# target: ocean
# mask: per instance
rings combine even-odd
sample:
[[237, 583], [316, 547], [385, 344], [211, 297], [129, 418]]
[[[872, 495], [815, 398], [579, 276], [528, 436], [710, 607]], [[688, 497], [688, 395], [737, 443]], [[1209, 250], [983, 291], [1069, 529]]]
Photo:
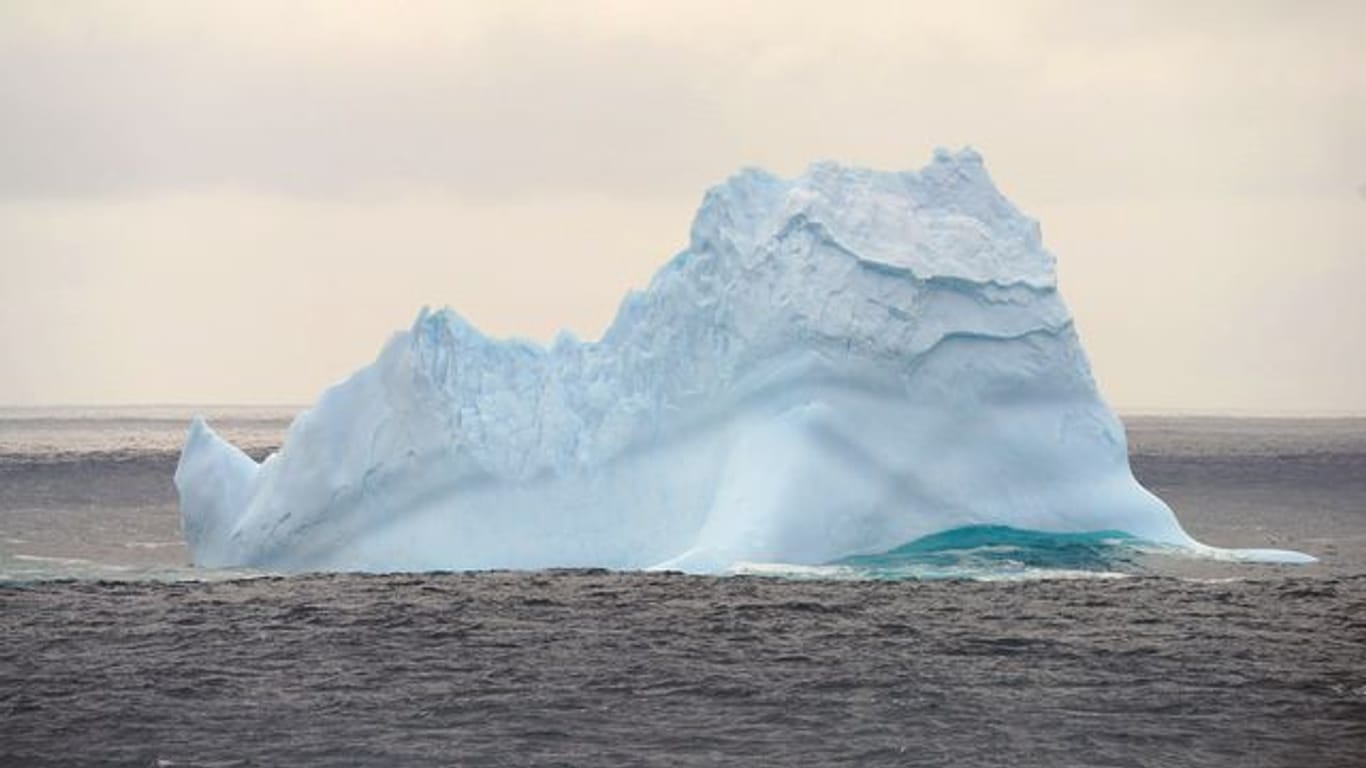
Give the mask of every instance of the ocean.
[[714, 577], [598, 571], [295, 575], [193, 569], [180, 539], [172, 474], [189, 415], [204, 412], [220, 433], [259, 458], [278, 444], [293, 410], [285, 408], [0, 408], [0, 766], [527, 765], [1366, 766], [1366, 419], [1133, 416], [1125, 418], [1135, 474], [1174, 508], [1188, 531], [1209, 545], [1295, 549], [1321, 558], [1313, 566], [1253, 565], [1190, 558], [1115, 542], [956, 539], [914, 549], [892, 569], [878, 563]]

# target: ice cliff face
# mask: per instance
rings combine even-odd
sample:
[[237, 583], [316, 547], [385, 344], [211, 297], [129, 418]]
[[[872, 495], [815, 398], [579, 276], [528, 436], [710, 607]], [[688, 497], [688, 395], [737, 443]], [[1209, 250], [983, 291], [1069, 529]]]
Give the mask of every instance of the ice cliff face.
[[745, 560], [805, 564], [885, 551], [924, 536], [967, 525], [999, 525], [1051, 532], [1121, 531], [1156, 542], [1195, 547], [1169, 509], [1132, 479], [1122, 428], [1100, 400], [1055, 281], [1053, 257], [1043, 248], [1038, 227], [996, 191], [975, 151], [939, 154], [918, 172], [884, 173], [820, 163], [793, 181], [750, 169], [708, 192], [691, 230], [690, 245], [659, 272], [645, 291], [629, 295], [602, 340], [584, 344], [564, 335], [549, 347], [488, 339], [449, 310], [421, 313], [410, 330], [393, 336], [374, 363], [332, 388], [291, 426], [281, 451], [258, 466], [198, 421], [193, 425], [176, 475], [186, 536], [196, 564], [306, 569], [404, 570], [592, 566], [720, 571]]

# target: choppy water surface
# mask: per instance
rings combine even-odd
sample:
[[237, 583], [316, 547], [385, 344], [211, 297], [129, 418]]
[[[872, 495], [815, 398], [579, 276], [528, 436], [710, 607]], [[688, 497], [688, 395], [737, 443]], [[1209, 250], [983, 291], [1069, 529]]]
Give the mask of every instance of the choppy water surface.
[[[1137, 549], [1110, 534], [1037, 540], [1023, 534], [976, 530], [910, 545], [884, 559], [859, 559], [776, 578], [582, 572], [266, 577], [189, 570], [179, 538], [171, 476], [187, 414], [181, 408], [0, 412], [0, 765], [427, 765], [618, 764], [1079, 765], [1366, 765], [1366, 421], [1145, 417], [1128, 420], [1136, 474], [1171, 504], [1193, 536], [1217, 546], [1294, 548], [1323, 558], [1313, 566], [1253, 566], [1175, 558]], [[277, 409], [213, 409], [221, 430], [259, 456], [278, 441], [290, 413]]]
[[581, 573], [310, 577], [219, 583], [61, 583], [4, 592], [0, 755], [7, 764], [358, 765], [527, 764], [736, 765], [1357, 765], [1366, 752], [1366, 581], [1362, 577], [1207, 583], [1152, 579], [1010, 582], [793, 582], [753, 577]]

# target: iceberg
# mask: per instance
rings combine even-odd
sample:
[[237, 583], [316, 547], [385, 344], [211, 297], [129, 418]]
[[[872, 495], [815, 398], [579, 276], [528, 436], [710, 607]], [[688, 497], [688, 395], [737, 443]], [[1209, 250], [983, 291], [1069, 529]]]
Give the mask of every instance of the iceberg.
[[278, 569], [391, 571], [592, 567], [726, 572], [744, 563], [820, 564], [890, 552], [920, 539], [964, 528], [1060, 533], [1115, 532], [1147, 542], [1242, 559], [1304, 560], [1294, 552], [1214, 550], [1187, 536], [1170, 508], [1132, 477], [1123, 428], [1099, 395], [1037, 226], [997, 191], [975, 150], [939, 151], [921, 171], [881, 172], [818, 162], [794, 180], [746, 169], [706, 193], [685, 248], [658, 272], [644, 291], [630, 293], [600, 340], [583, 343], [564, 333], [548, 346], [486, 337], [450, 309], [421, 311], [410, 329], [393, 335], [374, 362], [332, 388], [291, 424], [281, 448], [259, 464], [194, 420], [175, 475], [186, 542], [197, 566]]

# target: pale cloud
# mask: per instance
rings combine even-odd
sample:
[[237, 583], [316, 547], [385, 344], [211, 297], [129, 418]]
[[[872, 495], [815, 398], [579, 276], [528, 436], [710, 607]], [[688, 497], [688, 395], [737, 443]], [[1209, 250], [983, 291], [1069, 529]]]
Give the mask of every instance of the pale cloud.
[[[8, 117], [0, 131], [0, 193], [12, 196], [153, 194], [231, 187], [312, 197], [402, 194], [412, 188], [442, 188], [473, 196], [513, 196], [589, 188], [626, 195], [671, 193], [696, 187], [748, 162], [794, 171], [813, 159], [830, 157], [886, 167], [906, 167], [938, 143], [971, 143], [1016, 163], [1047, 196], [1165, 194], [1173, 164], [1195, 171], [1182, 181], [1220, 194], [1273, 189], [1284, 183], [1325, 192], [1362, 165], [1366, 110], [1358, 31], [1366, 14], [1349, 5], [1041, 3], [948, 4], [948, 8], [903, 3], [753, 4], [736, 11], [730, 4], [167, 3], [78, 6], [45, 3], [19, 7], [0, 33], [0, 98]], [[1086, 184], [1076, 193], [1048, 180], [1061, 174]]]
[[361, 363], [423, 303], [450, 303], [491, 332], [546, 339], [564, 325], [592, 337], [608, 322], [618, 298], [681, 246], [701, 190], [746, 164], [791, 174], [822, 157], [883, 168], [919, 167], [936, 145], [976, 145], [1005, 193], [1041, 220], [1104, 387], [1121, 407], [1366, 408], [1366, 373], [1353, 336], [1366, 324], [1350, 288], [1365, 279], [1360, 197], [1366, 134], [1366, 4], [1347, 2], [704, 3], [208, 2], [31, 2], [0, 5], [0, 354], [0, 401], [302, 400]]

